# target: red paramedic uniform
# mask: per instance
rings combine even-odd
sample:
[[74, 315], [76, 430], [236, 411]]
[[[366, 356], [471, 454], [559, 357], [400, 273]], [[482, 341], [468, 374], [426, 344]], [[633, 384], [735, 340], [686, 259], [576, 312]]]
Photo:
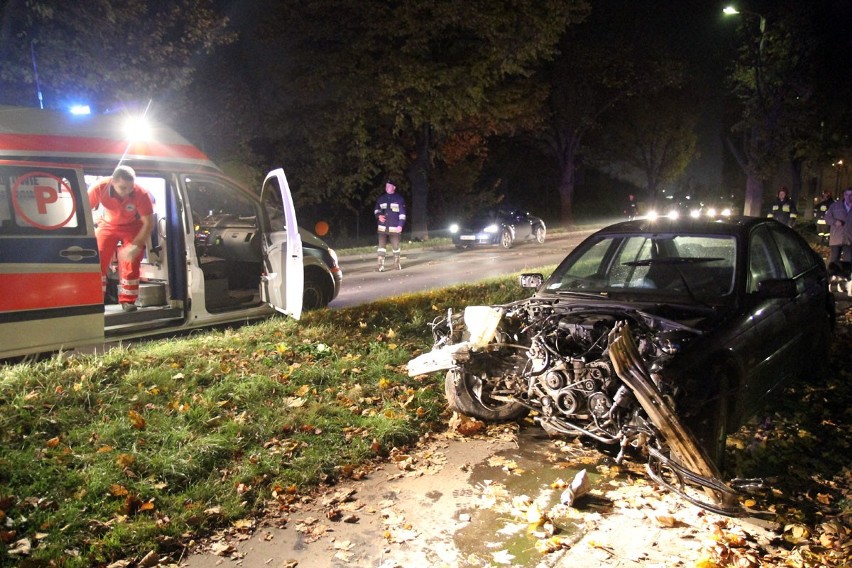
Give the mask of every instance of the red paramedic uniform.
[[[131, 243], [143, 226], [142, 217], [153, 215], [153, 204], [148, 192], [140, 186], [135, 184], [130, 194], [123, 198], [116, 193], [111, 184], [112, 179], [108, 178], [93, 185], [88, 191], [90, 206], [95, 210], [100, 204], [104, 209], [103, 218], [99, 221], [96, 231], [97, 244], [100, 256], [103, 292], [106, 293], [106, 277], [109, 265], [118, 247], [118, 243], [126, 244]], [[140, 267], [143, 255], [141, 250], [134, 258], [128, 259], [119, 254], [118, 261], [119, 284], [118, 289], [118, 299], [121, 304], [134, 304], [138, 297]]]

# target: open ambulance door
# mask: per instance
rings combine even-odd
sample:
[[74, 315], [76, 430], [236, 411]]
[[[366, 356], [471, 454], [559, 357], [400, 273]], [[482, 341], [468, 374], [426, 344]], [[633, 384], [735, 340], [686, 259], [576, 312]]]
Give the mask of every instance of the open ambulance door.
[[265, 272], [262, 276], [261, 291], [263, 299], [275, 309], [296, 319], [300, 319], [303, 302], [304, 274], [302, 244], [289, 186], [283, 169], [279, 168], [269, 173], [264, 181], [261, 193], [261, 199], [270, 223], [264, 230], [263, 249], [264, 254]]
[[66, 166], [0, 160], [0, 292], [0, 359], [103, 343], [104, 337], [104, 308], [98, 251], [85, 184], [81, 170]]

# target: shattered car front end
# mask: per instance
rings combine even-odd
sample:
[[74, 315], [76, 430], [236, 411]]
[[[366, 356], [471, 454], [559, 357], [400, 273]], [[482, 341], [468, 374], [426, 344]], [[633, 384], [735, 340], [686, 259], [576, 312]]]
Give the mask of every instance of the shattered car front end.
[[[623, 223], [595, 234], [569, 255], [546, 282], [540, 275], [524, 275], [525, 285], [538, 288], [534, 297], [502, 306], [475, 306], [449, 313], [432, 323], [434, 349], [408, 362], [410, 376], [444, 371], [446, 399], [453, 410], [489, 422], [517, 420], [531, 413], [538, 424], [550, 434], [580, 436], [612, 449], [617, 459], [645, 460], [649, 477], [695, 504], [726, 515], [739, 514], [736, 497], [741, 482], [723, 483], [720, 468], [726, 435], [752, 413], [766, 392], [772, 391], [786, 374], [799, 374], [803, 368], [788, 364], [808, 350], [824, 348], [829, 336], [828, 307], [817, 286], [808, 287], [806, 275], [760, 285], [748, 275], [750, 240], [761, 220], [742, 223], [672, 225], [667, 232], [640, 222]], [[808, 297], [814, 309], [802, 311], [798, 332], [806, 336], [798, 344], [790, 341], [785, 307], [798, 298], [800, 304]], [[810, 270], [819, 280], [816, 256]]]

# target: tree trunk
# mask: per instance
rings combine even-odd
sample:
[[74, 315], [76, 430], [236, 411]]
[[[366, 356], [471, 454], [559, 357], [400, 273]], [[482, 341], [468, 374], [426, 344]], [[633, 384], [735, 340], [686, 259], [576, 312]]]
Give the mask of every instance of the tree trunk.
[[764, 182], [761, 176], [750, 168], [747, 172], [746, 189], [743, 214], [747, 216], [762, 216], [762, 201], [764, 186]]
[[412, 240], [428, 240], [429, 162], [429, 124], [424, 124], [416, 141], [417, 151], [417, 156], [406, 173], [411, 185], [412, 200], [410, 213]]
[[[802, 170], [803, 162], [801, 158], [791, 158], [790, 163], [791, 183], [790, 192], [790, 196], [798, 211], [802, 212], [800, 206], [800, 197], [805, 197], [802, 185]], [[813, 208], [807, 207], [804, 209], [808, 210]]]
[[573, 205], [573, 199], [575, 191], [576, 175], [576, 166], [572, 155], [571, 159], [567, 159], [563, 162], [559, 185], [559, 191], [561, 206], [561, 221], [563, 228], [568, 229], [574, 224]]

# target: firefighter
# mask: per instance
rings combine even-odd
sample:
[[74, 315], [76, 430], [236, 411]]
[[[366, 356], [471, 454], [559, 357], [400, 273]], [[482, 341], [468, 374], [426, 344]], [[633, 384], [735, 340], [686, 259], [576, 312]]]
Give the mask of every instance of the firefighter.
[[401, 270], [400, 249], [401, 233], [406, 220], [406, 210], [404, 198], [396, 193], [396, 184], [388, 178], [385, 185], [385, 193], [377, 199], [374, 213], [377, 220], [378, 246], [377, 250], [378, 258], [378, 271], [381, 272], [385, 270], [386, 243], [390, 240], [396, 269]]
[[118, 272], [119, 276], [118, 301], [124, 311], [135, 311], [139, 290], [139, 274], [144, 248], [153, 226], [153, 203], [147, 191], [135, 183], [135, 172], [130, 166], [119, 166], [114, 171], [111, 178], [100, 181], [87, 190], [91, 209], [103, 208], [103, 214], [97, 225], [96, 234], [101, 266], [103, 291], [106, 292], [107, 272], [114, 254], [118, 251]]
[[777, 195], [777, 199], [773, 204], [767, 216], [791, 227], [795, 224], [798, 214], [795, 204], [790, 198], [786, 187], [782, 186], [779, 190]]
[[827, 244], [830, 232], [830, 228], [825, 219], [826, 213], [834, 200], [829, 190], [824, 190], [821, 197], [815, 198], [814, 215], [816, 222], [816, 226], [817, 234], [821, 241]]

